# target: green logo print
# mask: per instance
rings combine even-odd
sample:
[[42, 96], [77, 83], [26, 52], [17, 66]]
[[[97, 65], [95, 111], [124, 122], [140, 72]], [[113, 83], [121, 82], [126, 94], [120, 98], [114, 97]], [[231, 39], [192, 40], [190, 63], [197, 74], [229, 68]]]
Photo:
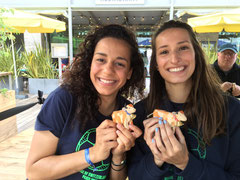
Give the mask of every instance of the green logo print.
[[[91, 128], [93, 129], [90, 129], [84, 133], [84, 134], [81, 138], [78, 143], [75, 151], [77, 152], [77, 151], [81, 150], [81, 146], [84, 144], [90, 144], [90, 146], [94, 146], [95, 144], [95, 143], [90, 141], [90, 136], [95, 136], [96, 134], [96, 128]], [[108, 169], [110, 165], [109, 163], [105, 164], [104, 163], [102, 160], [100, 163], [100, 165], [96, 166], [98, 172], [99, 171], [104, 171]], [[87, 168], [93, 171], [95, 169], [91, 166], [90, 166]], [[81, 172], [85, 170], [83, 170], [79, 172], [83, 173]]]
[[192, 135], [196, 140], [198, 143], [197, 142], [198, 146], [195, 148], [190, 149], [193, 151], [197, 151], [199, 156], [201, 159], [205, 159], [206, 157], [206, 146], [202, 138], [198, 133], [193, 130], [189, 128], [188, 130], [188, 134]]

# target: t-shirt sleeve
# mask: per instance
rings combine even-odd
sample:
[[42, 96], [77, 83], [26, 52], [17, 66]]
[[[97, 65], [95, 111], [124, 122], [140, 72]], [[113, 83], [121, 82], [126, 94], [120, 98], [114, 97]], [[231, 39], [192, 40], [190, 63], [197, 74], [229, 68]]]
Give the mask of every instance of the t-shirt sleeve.
[[55, 136], [59, 138], [61, 135], [63, 129], [67, 120], [70, 116], [71, 108], [73, 103], [72, 102], [72, 96], [64, 89], [60, 87], [54, 91], [50, 94], [44, 103], [39, 114], [38, 113], [37, 119], [35, 125], [35, 130], [38, 131], [48, 131], [52, 132]]

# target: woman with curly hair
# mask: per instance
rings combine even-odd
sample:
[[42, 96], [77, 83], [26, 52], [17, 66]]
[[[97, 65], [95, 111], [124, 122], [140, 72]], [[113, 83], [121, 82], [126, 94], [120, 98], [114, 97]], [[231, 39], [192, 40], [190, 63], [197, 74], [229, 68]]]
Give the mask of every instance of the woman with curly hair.
[[130, 103], [125, 97], [131, 98], [136, 93], [142, 95], [144, 88], [144, 63], [138, 50], [138, 46], [135, 37], [133, 33], [124, 27], [119, 25], [107, 25], [102, 27], [98, 27], [86, 37], [84, 42], [80, 45], [80, 52], [76, 57], [70, 69], [63, 73], [63, 82], [60, 87], [51, 93], [45, 102], [37, 118], [35, 126], [35, 131], [26, 165], [26, 172], [29, 179], [97, 179], [126, 179], [126, 151], [133, 147], [135, 139], [141, 135], [141, 129], [131, 124], [127, 130], [122, 124], [117, 124], [111, 120], [111, 115], [113, 111], [118, 110]]
[[[188, 24], [178, 21], [171, 20], [163, 24], [154, 35], [152, 39], [152, 53], [150, 68], [150, 91], [148, 97], [144, 100], [136, 104], [137, 113], [137, 118], [135, 124], [141, 128], [144, 132], [144, 136], [137, 141], [129, 156], [129, 165], [128, 174], [130, 180], [140, 179], [155, 180], [169, 179], [182, 180], [209, 180], [216, 179], [221, 180], [240, 179], [240, 145], [239, 141], [240, 137], [240, 104], [239, 100], [228, 96], [221, 91], [219, 81], [217, 76], [207, 64], [204, 55], [203, 51], [192, 29]], [[164, 117], [146, 118], [156, 109], [164, 110], [172, 113], [176, 120], [180, 125], [177, 112], [183, 111], [187, 119], [181, 127], [172, 126], [168, 121], [168, 117]]]

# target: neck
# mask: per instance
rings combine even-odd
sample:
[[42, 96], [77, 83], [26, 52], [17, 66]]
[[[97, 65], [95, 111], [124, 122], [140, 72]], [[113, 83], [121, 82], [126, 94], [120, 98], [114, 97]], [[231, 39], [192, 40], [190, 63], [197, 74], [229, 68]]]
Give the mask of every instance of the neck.
[[101, 97], [101, 104], [99, 106], [99, 112], [104, 115], [107, 116], [111, 115], [112, 113], [116, 108], [116, 97], [112, 98], [108, 97], [102, 97], [101, 95], [100, 99]]
[[188, 83], [190, 82], [183, 84], [166, 84], [166, 88], [169, 98], [172, 102], [179, 103], [185, 103], [189, 95], [191, 89], [192, 83]]

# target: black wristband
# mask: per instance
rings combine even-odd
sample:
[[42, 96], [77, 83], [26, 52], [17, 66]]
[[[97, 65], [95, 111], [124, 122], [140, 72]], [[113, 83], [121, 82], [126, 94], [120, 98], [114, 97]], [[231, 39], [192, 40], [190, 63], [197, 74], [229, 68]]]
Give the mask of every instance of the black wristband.
[[121, 166], [125, 164], [126, 164], [126, 159], [120, 162], [122, 163], [119, 164], [115, 164], [112, 160], [111, 163], [112, 165], [117, 166]]
[[124, 169], [125, 168], [125, 164], [122, 168], [118, 169], [113, 168], [112, 164], [111, 166], [111, 170], [112, 169], [115, 171], [120, 171]]

